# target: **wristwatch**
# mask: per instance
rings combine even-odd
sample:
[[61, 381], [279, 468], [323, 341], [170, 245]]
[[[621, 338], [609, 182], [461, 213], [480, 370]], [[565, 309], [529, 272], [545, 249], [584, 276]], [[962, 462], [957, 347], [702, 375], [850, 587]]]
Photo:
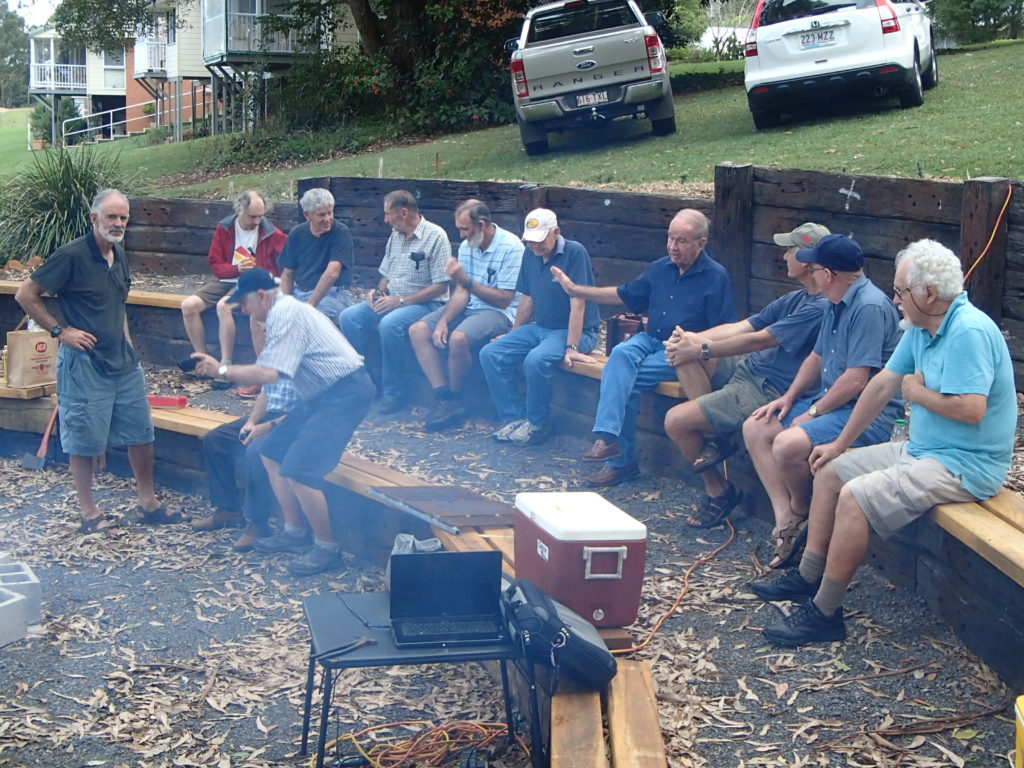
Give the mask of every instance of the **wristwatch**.
[[54, 338], [58, 338], [66, 326], [60, 323], [56, 323], [50, 330], [50, 335]]
[[574, 344], [567, 344], [565, 348], [566, 348], [566, 350], [578, 351], [578, 345]]
[[474, 281], [469, 277], [464, 284], [464, 288], [470, 293], [472, 293], [472, 288]]
[[404, 299], [403, 297], [399, 297], [399, 306], [402, 307], [405, 305]]
[[710, 346], [706, 343], [702, 343], [700, 351], [700, 356], [702, 361], [709, 361], [711, 357]]
[[221, 378], [226, 378], [227, 373], [228, 369], [228, 364], [223, 364], [219, 366], [217, 372], [218, 376], [223, 377]]
[[820, 415], [817, 407], [816, 404], [812, 404], [809, 408], [807, 412], [813, 419]]

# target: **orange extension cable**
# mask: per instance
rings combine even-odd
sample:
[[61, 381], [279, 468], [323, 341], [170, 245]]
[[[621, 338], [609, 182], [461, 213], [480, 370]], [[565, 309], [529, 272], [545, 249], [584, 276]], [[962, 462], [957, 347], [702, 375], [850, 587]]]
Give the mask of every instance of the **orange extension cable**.
[[1013, 196], [1013, 186], [1011, 182], [1008, 186], [1006, 198], [994, 225], [992, 232], [986, 245], [981, 253], [968, 270], [964, 276], [964, 283], [968, 280], [976, 268], [987, 254], [994, 240]]

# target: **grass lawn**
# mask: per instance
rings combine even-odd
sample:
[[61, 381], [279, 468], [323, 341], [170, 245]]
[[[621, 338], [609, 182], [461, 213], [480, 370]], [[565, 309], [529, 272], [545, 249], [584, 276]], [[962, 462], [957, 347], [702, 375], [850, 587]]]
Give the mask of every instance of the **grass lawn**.
[[13, 172], [21, 165], [30, 159], [31, 153], [26, 147], [27, 137], [26, 127], [32, 108], [19, 108], [0, 112], [0, 175]]

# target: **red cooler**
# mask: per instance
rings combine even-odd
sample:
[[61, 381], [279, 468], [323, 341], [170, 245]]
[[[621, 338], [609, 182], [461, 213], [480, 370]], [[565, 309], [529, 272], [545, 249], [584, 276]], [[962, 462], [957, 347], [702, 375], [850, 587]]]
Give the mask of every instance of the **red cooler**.
[[647, 527], [594, 492], [528, 492], [516, 494], [515, 559], [517, 577], [528, 579], [550, 595], [599, 627], [621, 627], [631, 624], [637, 615], [645, 567]]

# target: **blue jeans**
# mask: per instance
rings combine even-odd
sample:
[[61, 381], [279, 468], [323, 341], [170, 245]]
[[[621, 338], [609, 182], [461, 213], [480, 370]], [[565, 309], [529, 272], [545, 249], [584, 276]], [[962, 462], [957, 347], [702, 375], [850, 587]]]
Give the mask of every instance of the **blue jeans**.
[[377, 314], [366, 301], [349, 307], [341, 313], [339, 320], [341, 330], [347, 339], [360, 354], [366, 355], [368, 333], [374, 330], [379, 331], [382, 362], [382, 393], [384, 397], [400, 399], [404, 391], [402, 362], [407, 354], [408, 328], [429, 313], [442, 306], [442, 302], [432, 301], [397, 308], [383, 315]]
[[[547, 329], [533, 323], [518, 328], [484, 346], [478, 357], [500, 420], [502, 424], [525, 418], [537, 426], [544, 426], [549, 422], [553, 372], [564, 357], [568, 329]], [[598, 339], [593, 331], [584, 331], [578, 344], [580, 352], [587, 353], [593, 349]], [[521, 362], [526, 383], [526, 400], [521, 397], [514, 372]]]

